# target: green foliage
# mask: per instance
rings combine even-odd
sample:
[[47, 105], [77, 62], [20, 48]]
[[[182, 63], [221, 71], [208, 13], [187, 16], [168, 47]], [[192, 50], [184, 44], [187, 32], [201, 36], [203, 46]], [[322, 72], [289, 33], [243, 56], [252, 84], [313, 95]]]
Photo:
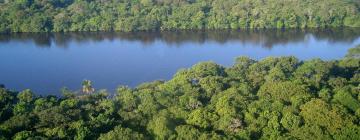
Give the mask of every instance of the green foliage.
[[290, 103], [294, 106], [298, 106], [308, 101], [311, 97], [311, 95], [307, 89], [302, 86], [296, 84], [292, 82], [277, 82], [273, 83], [266, 83], [262, 86], [261, 87], [258, 92], [258, 96], [261, 98], [266, 98], [267, 100], [278, 101], [282, 101], [286, 103]]
[[319, 59], [313, 59], [315, 60], [308, 61], [306, 62], [302, 65], [296, 70], [294, 75], [296, 80], [299, 82], [301, 82], [309, 87], [313, 89], [315, 88], [317, 89], [321, 89], [328, 79], [330, 75], [331, 69], [333, 68], [333, 64], [332, 64], [329, 62], [325, 62]]
[[351, 110], [355, 112], [356, 111], [359, 109], [360, 109], [360, 102], [354, 98], [352, 96], [350, 92], [345, 89], [343, 89], [341, 90], [336, 92], [334, 96], [334, 100], [341, 103], [343, 105], [347, 107]]
[[323, 127], [326, 129], [324, 130], [328, 132], [332, 135], [333, 135], [340, 132], [337, 132], [349, 125], [352, 124], [353, 118], [342, 108], [337, 107], [336, 105], [332, 106], [332, 105], [327, 103], [322, 100], [318, 99], [313, 99], [307, 103], [302, 106], [301, 109], [300, 115], [304, 118], [305, 124], [310, 124], [314, 126]]
[[296, 129], [300, 126], [302, 122], [301, 117], [296, 115], [292, 113], [285, 113], [282, 118], [281, 121], [280, 120], [282, 126], [289, 131], [291, 131]]
[[202, 78], [212, 76], [223, 76], [224, 74], [224, 68], [212, 62], [204, 62], [197, 64], [193, 66], [190, 70], [193, 74], [194, 78]]
[[201, 128], [209, 128], [211, 127], [211, 123], [212, 121], [217, 119], [218, 117], [217, 115], [213, 113], [208, 110], [201, 108], [200, 108], [191, 112], [186, 120], [187, 123]]
[[215, 29], [265, 28], [320, 28], [343, 27], [360, 27], [359, 4], [356, 0], [324, 0], [312, 1], [294, 0], [290, 1], [268, 0], [179, 0], [107, 0], [103, 1], [99, 0], [56, 0], [52, 1], [36, 0], [0, 0], [0, 32], [51, 32], [86, 31], [126, 31], [152, 30]]
[[15, 140], [25, 140], [31, 138], [32, 132], [30, 131], [22, 131], [17, 133], [16, 133], [14, 137], [12, 138]]
[[30, 128], [31, 128], [31, 124], [33, 123], [31, 119], [32, 119], [32, 116], [24, 115], [16, 115], [5, 121], [0, 125], [0, 130], [4, 132], [3, 134], [6, 136], [6, 133], [9, 136], [11, 136], [18, 132], [23, 131], [21, 130], [26, 130]]
[[120, 126], [118, 126], [113, 129], [115, 130], [112, 130], [109, 132], [105, 134], [102, 134], [99, 138], [99, 140], [137, 140], [144, 139], [144, 137], [143, 135], [128, 128], [124, 128]]
[[344, 67], [348, 67], [349, 71], [352, 72], [350, 71], [355, 71], [359, 72], [360, 71], [359, 66], [360, 68], [360, 45], [357, 46], [359, 47], [352, 48], [348, 50], [348, 53], [342, 61], [341, 59], [340, 66]]
[[147, 128], [154, 137], [156, 139], [160, 139], [162, 140], [171, 138], [172, 134], [173, 136], [175, 126], [174, 121], [169, 115], [167, 111], [161, 111], [157, 116], [156, 114], [148, 124]]
[[177, 134], [177, 138], [175, 139], [180, 140], [196, 139], [200, 139], [198, 138], [200, 137], [202, 133], [196, 128], [190, 125], [180, 125], [175, 128]]
[[247, 69], [254, 63], [255, 63], [255, 60], [253, 60], [247, 57], [239, 57], [237, 58], [236, 58], [234, 66], [230, 68], [226, 69], [227, 70], [227, 74], [230, 76], [234, 77], [245, 78], [247, 73]]
[[359, 14], [351, 16], [345, 18], [344, 20], [344, 24], [345, 26], [354, 27], [360, 27], [360, 21], [359, 23], [360, 18]]
[[[212, 62], [199, 63], [188, 69], [179, 70], [170, 81], [156, 81], [142, 84], [135, 88], [120, 86], [117, 90], [115, 95], [111, 96], [104, 90], [93, 91], [91, 81], [83, 81], [83, 91], [73, 92], [67, 89], [63, 89], [64, 96], [60, 97], [53, 96], [41, 97], [34, 94], [29, 90], [25, 90], [19, 93], [0, 87], [0, 139], [115, 139], [175, 139], [179, 140], [196, 139], [205, 140], [212, 139], [216, 140], [221, 139], [358, 139], [360, 135], [360, 87], [359, 65], [355, 63], [359, 58], [357, 57], [358, 47], [350, 50], [348, 55], [341, 60], [325, 61], [317, 59], [305, 61], [300, 61], [293, 57], [268, 58], [258, 61], [252, 60], [246, 57], [239, 57], [232, 67], [223, 67]], [[79, 5], [73, 9], [78, 12], [89, 12], [86, 8], [94, 8], [90, 5]], [[124, 15], [143, 11], [126, 6], [117, 8], [127, 11]], [[157, 1], [146, 1], [140, 2], [147, 7], [156, 6]], [[230, 5], [237, 4], [234, 0], [222, 4], [217, 10], [223, 9]], [[213, 19], [214, 26], [222, 26], [222, 22]], [[282, 26], [286, 27], [296, 23], [289, 23], [284, 21]], [[209, 3], [203, 3], [199, 6], [207, 7]], [[215, 15], [225, 15], [219, 10]], [[60, 7], [67, 6], [60, 3]], [[297, 18], [292, 22], [297, 22]], [[258, 11], [260, 15], [262, 11]]]
[[29, 103], [33, 100], [33, 93], [28, 89], [26, 90], [25, 90], [19, 93], [17, 97], [18, 98], [20, 102]]
[[8, 91], [4, 88], [0, 88], [0, 122], [1, 122], [11, 117], [12, 113], [12, 104], [14, 101], [15, 97], [15, 93]]

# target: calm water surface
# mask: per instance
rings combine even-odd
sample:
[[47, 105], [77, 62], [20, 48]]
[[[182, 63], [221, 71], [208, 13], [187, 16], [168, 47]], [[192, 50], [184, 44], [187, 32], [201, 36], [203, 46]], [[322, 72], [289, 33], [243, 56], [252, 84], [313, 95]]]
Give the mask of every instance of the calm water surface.
[[348, 49], [360, 44], [360, 30], [355, 29], [321, 31], [315, 30], [301, 31], [297, 30], [283, 31], [276, 30], [252, 31], [207, 31], [157, 32], [117, 33], [66, 33], [44, 34], [22, 34], [0, 35], [0, 84], [4, 84], [8, 88], [16, 90], [31, 89], [41, 95], [58, 94], [61, 87], [67, 87], [74, 90], [81, 88], [81, 81], [85, 79], [92, 80], [96, 89], [104, 88], [111, 91], [120, 85], [126, 85], [133, 87], [141, 83], [160, 79], [168, 80], [181, 68], [187, 68], [201, 61], [213, 61], [225, 66], [231, 66], [237, 56], [247, 56], [253, 59], [259, 60], [269, 56], [295, 56], [302, 60], [317, 58], [332, 60], [344, 57]]

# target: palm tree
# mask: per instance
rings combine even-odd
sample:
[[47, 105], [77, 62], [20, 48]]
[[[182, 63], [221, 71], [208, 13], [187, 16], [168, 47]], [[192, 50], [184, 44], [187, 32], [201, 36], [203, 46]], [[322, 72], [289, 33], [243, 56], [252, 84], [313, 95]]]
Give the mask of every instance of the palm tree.
[[84, 80], [82, 83], [82, 92], [88, 94], [90, 94], [94, 92], [95, 90], [92, 86], [92, 82], [89, 80]]

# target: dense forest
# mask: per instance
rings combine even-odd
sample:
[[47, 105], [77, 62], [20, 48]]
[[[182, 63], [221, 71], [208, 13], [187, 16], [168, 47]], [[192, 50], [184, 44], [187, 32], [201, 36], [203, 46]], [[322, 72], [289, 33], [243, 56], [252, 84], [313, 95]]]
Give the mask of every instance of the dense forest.
[[79, 31], [128, 31], [151, 30], [213, 29], [266, 28], [317, 28], [340, 27], [360, 27], [360, 0], [0, 0], [0, 32], [56, 32]]
[[82, 83], [82, 90], [72, 91], [66, 88], [62, 89], [63, 97], [35, 95], [30, 89], [19, 92], [9, 90], [4, 85], [0, 86], [0, 139], [14, 139], [18, 140], [27, 139], [98, 139], [102, 140], [117, 139], [122, 140], [145, 139], [176, 139], [180, 140], [191, 139], [302, 139], [342, 139], [351, 140], [360, 138], [360, 46], [349, 50], [348, 54], [341, 60], [324, 61], [319, 59], [301, 61], [294, 57], [269, 57], [259, 61], [244, 57], [237, 58], [234, 65], [230, 67], [224, 67], [212, 62], [204, 62], [197, 64], [190, 68], [179, 70], [170, 81], [156, 81], [142, 84], [135, 88], [120, 86], [115, 94], [110, 94], [105, 90], [94, 90], [92, 81], [86, 80]]

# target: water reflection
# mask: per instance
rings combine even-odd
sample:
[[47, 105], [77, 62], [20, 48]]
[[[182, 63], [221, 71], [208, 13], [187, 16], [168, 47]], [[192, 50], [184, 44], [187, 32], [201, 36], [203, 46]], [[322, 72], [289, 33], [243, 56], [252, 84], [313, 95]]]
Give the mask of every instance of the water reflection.
[[54, 33], [27, 33], [5, 34], [0, 34], [0, 42], [19, 41], [31, 41], [35, 43], [37, 47], [49, 47], [53, 46], [66, 48], [69, 47], [69, 42], [75, 42], [79, 43], [87, 41], [92, 41], [97, 42], [105, 40], [116, 40], [118, 39], [132, 41], [138, 41], [144, 44], [154, 43], [157, 39], [169, 44], [180, 44], [186, 42], [199, 43], [201, 44], [209, 40], [219, 43], [224, 43], [230, 41], [239, 41], [242, 43], [255, 43], [260, 44], [261, 47], [271, 48], [277, 44], [285, 44], [289, 42], [297, 42], [304, 41], [308, 35], [313, 35], [317, 41], [326, 39], [330, 42], [353, 42], [360, 34], [360, 29], [356, 28], [346, 28], [344, 29], [332, 29], [322, 30], [318, 29], [296, 30], [249, 30], [237, 31], [233, 30], [223, 31], [174, 31], [152, 32], [133, 32], [129, 33], [117, 32], [86, 32]]
[[316, 58], [327, 60], [339, 59], [345, 56], [348, 49], [360, 44], [360, 30], [355, 29], [331, 30], [288, 30], [284, 31], [278, 30], [238, 31], [187, 31], [165, 32], [137, 32], [133, 33], [103, 32], [63, 33], [4, 34], [0, 35], [0, 83], [11, 89], [20, 90], [29, 88], [40, 94], [58, 94], [60, 89], [65, 86], [71, 89], [80, 89], [82, 80], [87, 79], [92, 80], [96, 89], [108, 89], [113, 92], [119, 84], [134, 87], [141, 83], [162, 79], [166, 80], [171, 78], [180, 68], [187, 68], [197, 63], [205, 61], [212, 61], [225, 66], [230, 66], [234, 63], [234, 59], [239, 56], [246, 56], [257, 60], [272, 56], [295, 56], [301, 60]]

